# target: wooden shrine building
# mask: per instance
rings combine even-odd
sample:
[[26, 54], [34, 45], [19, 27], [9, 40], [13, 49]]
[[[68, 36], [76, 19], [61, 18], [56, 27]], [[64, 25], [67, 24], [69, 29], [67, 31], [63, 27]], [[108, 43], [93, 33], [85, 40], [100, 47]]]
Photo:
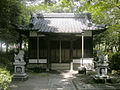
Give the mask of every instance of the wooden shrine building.
[[[87, 67], [87, 69], [92, 69], [94, 65], [93, 60], [93, 36], [94, 32], [98, 32], [102, 30], [105, 30], [105, 27], [101, 25], [99, 25], [92, 23], [91, 19], [91, 15], [90, 13], [86, 14], [82, 13], [52, 13], [38, 14], [34, 14], [34, 13], [31, 15], [30, 24], [20, 28], [22, 30], [20, 31], [28, 32], [29, 34], [29, 64], [32, 65], [32, 66], [37, 64], [38, 65], [41, 67], [48, 69], [68, 69], [72, 68], [75, 69], [81, 65], [83, 65]], [[71, 66], [73, 63], [73, 67]]]

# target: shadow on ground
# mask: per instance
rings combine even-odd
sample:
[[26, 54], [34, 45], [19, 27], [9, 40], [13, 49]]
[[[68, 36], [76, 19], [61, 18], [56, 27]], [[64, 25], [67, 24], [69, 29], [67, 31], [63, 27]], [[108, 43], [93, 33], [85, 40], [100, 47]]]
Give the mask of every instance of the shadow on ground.
[[29, 77], [29, 79], [25, 81], [13, 81], [10, 86], [10, 90], [92, 90], [90, 89], [95, 90], [114, 90], [118, 89], [119, 90], [120, 88], [120, 83], [104, 83], [106, 84], [98, 83], [94, 82], [93, 78], [93, 75], [97, 74], [94, 72], [87, 72], [87, 74], [86, 75], [82, 74], [78, 74], [78, 72], [76, 71], [67, 71], [69, 70], [63, 71], [59, 70], [55, 71], [57, 70], [53, 70], [48, 72], [36, 73], [30, 72], [28, 73]]

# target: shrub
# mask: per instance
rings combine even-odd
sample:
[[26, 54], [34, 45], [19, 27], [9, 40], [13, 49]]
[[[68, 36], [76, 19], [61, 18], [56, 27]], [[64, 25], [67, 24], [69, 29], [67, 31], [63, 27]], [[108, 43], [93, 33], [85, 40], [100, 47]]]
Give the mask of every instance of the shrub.
[[97, 52], [98, 51], [95, 47], [93, 50], [93, 57], [95, 61], [98, 61]]
[[2, 89], [6, 90], [7, 89], [9, 85], [12, 80], [12, 75], [11, 77], [10, 72], [5, 69], [0, 68], [0, 89]]
[[111, 70], [120, 70], [120, 52], [115, 52], [117, 53], [110, 54], [109, 57], [109, 66]]
[[94, 47], [93, 52], [94, 64], [94, 68], [98, 67], [97, 66], [98, 57], [97, 56], [97, 51], [99, 51], [95, 48]]
[[14, 52], [12, 51], [7, 53], [5, 52], [0, 52], [0, 66], [2, 66], [2, 68], [6, 67], [7, 69], [8, 70], [12, 72], [13, 72], [13, 64], [12, 64], [14, 61]]

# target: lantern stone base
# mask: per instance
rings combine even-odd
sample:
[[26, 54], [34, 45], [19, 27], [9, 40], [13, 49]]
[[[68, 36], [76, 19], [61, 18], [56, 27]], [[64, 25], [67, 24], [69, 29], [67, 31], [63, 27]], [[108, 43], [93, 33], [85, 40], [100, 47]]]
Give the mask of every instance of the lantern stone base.
[[96, 75], [93, 77], [96, 82], [99, 83], [105, 83], [109, 82], [110, 83], [111, 82], [111, 78], [107, 75], [103, 76]]
[[28, 76], [25, 72], [25, 64], [27, 64], [23, 61], [24, 62], [16, 62], [12, 63], [14, 64], [14, 69], [13, 80], [27, 80], [28, 78]]
[[94, 76], [94, 80], [99, 83], [99, 82], [102, 83], [103, 81], [103, 83], [110, 82], [111, 82], [110, 76], [107, 75], [107, 70], [108, 64], [106, 63], [102, 63], [104, 64], [98, 64], [97, 67], [97, 75]]
[[23, 74], [13, 74], [13, 80], [17, 81], [18, 80], [23, 80], [23, 81], [28, 79], [28, 75], [25, 73]]

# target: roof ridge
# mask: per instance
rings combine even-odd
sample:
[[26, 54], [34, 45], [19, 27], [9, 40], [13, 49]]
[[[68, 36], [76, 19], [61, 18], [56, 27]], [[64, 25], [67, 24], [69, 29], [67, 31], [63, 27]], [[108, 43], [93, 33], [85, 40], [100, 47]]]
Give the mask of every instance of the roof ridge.
[[92, 13], [41, 13], [35, 14], [37, 13], [32, 13], [32, 17], [33, 15], [37, 15], [35, 16], [39, 18], [44, 18], [42, 17], [47, 18], [84, 18], [92, 15], [90, 14]]

